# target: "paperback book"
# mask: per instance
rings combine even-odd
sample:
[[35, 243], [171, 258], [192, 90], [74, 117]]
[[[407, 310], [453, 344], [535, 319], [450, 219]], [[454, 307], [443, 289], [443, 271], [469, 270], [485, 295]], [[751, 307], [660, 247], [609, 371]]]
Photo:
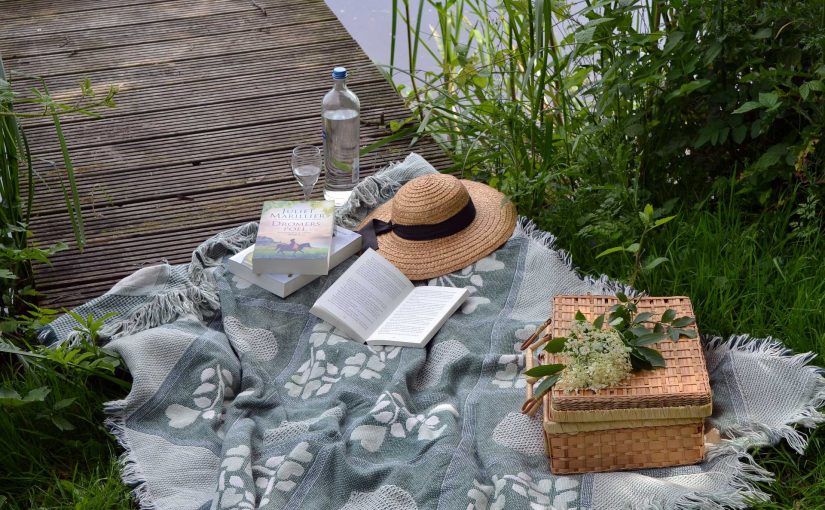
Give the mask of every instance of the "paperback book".
[[[254, 245], [230, 257], [227, 263], [229, 271], [241, 278], [278, 296], [284, 298], [320, 277], [319, 275], [266, 273], [258, 274], [253, 271], [252, 261]], [[330, 260], [330, 270], [351, 256], [356, 254], [361, 249], [361, 236], [355, 232], [336, 226], [332, 242], [332, 252]]]
[[313, 305], [309, 312], [332, 325], [353, 339], [372, 345], [384, 345], [424, 347], [449, 318], [466, 299], [469, 293], [465, 288], [434, 286], [415, 286], [393, 265], [370, 248], [348, 268]]
[[330, 201], [268, 201], [264, 203], [252, 260], [253, 272], [258, 273], [271, 273], [313, 275], [324, 275], [328, 274], [332, 249], [334, 202]]

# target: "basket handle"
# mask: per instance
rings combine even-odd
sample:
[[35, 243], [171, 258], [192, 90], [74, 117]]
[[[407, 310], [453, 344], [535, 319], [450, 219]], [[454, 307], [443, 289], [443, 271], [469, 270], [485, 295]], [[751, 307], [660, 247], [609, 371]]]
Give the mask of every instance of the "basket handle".
[[[540, 337], [539, 336], [548, 329], [553, 319], [547, 319], [522, 345], [525, 357], [525, 371], [534, 367], [538, 356], [537, 351], [541, 350], [546, 343], [551, 339], [551, 334], [547, 333]], [[522, 413], [533, 416], [538, 409], [541, 403], [541, 399], [534, 399], [534, 385], [539, 379], [528, 377], [526, 383], [526, 399], [521, 409]], [[537, 337], [540, 340], [536, 341]]]

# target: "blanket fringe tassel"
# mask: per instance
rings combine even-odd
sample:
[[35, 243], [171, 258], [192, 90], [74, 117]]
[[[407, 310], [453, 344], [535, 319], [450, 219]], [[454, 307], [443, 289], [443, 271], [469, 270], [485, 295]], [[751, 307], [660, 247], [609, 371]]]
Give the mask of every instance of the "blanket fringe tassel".
[[808, 435], [794, 427], [796, 426], [811, 429], [825, 422], [825, 415], [818, 410], [825, 406], [825, 369], [810, 364], [817, 355], [811, 352], [795, 354], [779, 341], [771, 337], [755, 339], [747, 335], [736, 335], [729, 338], [714, 337], [706, 340], [705, 349], [709, 351], [723, 350], [743, 352], [773, 357], [782, 357], [793, 366], [814, 376], [815, 384], [812, 398], [807, 402], [802, 402], [796, 413], [789, 417], [785, 424], [777, 428], [769, 427], [759, 424], [744, 426], [727, 427], [719, 431], [724, 435], [736, 438], [727, 441], [742, 451], [748, 448], [773, 445], [784, 440], [799, 454], [803, 454], [808, 442]]
[[252, 222], [213, 237], [202, 244], [193, 252], [192, 260], [187, 269], [188, 281], [183, 288], [179, 288], [156, 295], [148, 302], [133, 310], [125, 320], [116, 321], [103, 328], [101, 332], [106, 338], [115, 339], [169, 323], [184, 315], [190, 314], [201, 320], [215, 313], [220, 307], [218, 291], [211, 271], [220, 265], [224, 257], [239, 252], [254, 242], [257, 232], [257, 223]]
[[[533, 221], [519, 215], [517, 224], [512, 237], [523, 236], [540, 245], [555, 252], [561, 261], [572, 271], [579, 272], [573, 263], [571, 254], [565, 250], [556, 246], [557, 238], [551, 233], [540, 230]], [[598, 277], [579, 274], [586, 283], [603, 288], [605, 293], [613, 294], [620, 292], [630, 296], [638, 295], [638, 291], [627, 285], [621, 282], [614, 280], [603, 274]]]
[[121, 480], [132, 490], [133, 498], [137, 503], [140, 510], [158, 510], [148, 486], [146, 477], [138, 460], [134, 457], [126, 435], [126, 400], [109, 401], [104, 404], [104, 412], [108, 417], [104, 423], [108, 431], [113, 435], [123, 451], [118, 460], [121, 470]]

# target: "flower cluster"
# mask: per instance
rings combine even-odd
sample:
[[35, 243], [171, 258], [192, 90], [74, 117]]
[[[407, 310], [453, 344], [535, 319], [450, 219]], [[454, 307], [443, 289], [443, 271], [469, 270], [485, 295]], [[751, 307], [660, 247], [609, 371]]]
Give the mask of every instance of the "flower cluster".
[[614, 328], [598, 329], [588, 322], [579, 320], [574, 323], [560, 355], [564, 358], [565, 367], [557, 384], [559, 388], [569, 392], [584, 389], [598, 390], [618, 384], [628, 376], [632, 370], [629, 353], [632, 349], [625, 345], [619, 333]]

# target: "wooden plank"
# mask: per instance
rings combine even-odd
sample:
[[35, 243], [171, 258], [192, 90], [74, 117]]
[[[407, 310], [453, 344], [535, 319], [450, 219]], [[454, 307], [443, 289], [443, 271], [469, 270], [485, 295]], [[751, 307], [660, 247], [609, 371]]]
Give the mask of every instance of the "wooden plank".
[[[283, 191], [285, 186], [297, 193], [298, 187], [291, 177], [288, 160], [272, 160], [272, 176], [249, 183], [228, 192], [213, 187], [200, 189], [197, 193], [182, 194], [158, 200], [138, 201], [117, 206], [97, 208], [84, 214], [89, 246], [139, 234], [158, 226], [164, 227], [166, 220], [176, 225], [177, 219], [190, 212], [199, 216], [206, 210], [211, 210], [210, 201], [212, 197], [229, 196], [237, 198], [243, 197], [251, 190]], [[69, 241], [72, 236], [70, 226], [65, 216], [54, 216], [45, 212], [38, 212], [34, 219], [32, 228], [38, 241], [42, 243], [50, 243], [62, 240]], [[389, 161], [402, 159], [411, 151], [407, 143], [400, 143], [381, 152], [366, 155], [362, 166], [362, 175], [366, 176], [381, 168]], [[440, 158], [437, 147], [416, 147], [416, 151], [427, 159]], [[442, 158], [436, 168], [447, 169], [442, 165], [448, 161]], [[231, 177], [244, 178], [246, 174], [236, 173]], [[162, 210], [167, 211], [167, 215], [158, 214]], [[219, 208], [218, 215], [224, 211]], [[199, 207], [205, 204], [205, 209]]]
[[[7, 20], [17, 18], [29, 18], [58, 15], [58, 14], [93, 11], [109, 8], [118, 8], [126, 6], [151, 4], [165, 2], [170, 0], [73, 0], [69, 1], [63, 0], [1, 0], [0, 5], [2, 9], [0, 13], [0, 20]], [[176, 0], [182, 2], [187, 0]]]
[[[141, 112], [182, 108], [189, 106], [219, 103], [243, 97], [264, 97], [270, 95], [285, 95], [303, 90], [330, 86], [329, 70], [335, 62], [345, 62], [352, 73], [351, 84], [378, 79], [381, 75], [368, 59], [351, 55], [357, 48], [354, 42], [343, 40], [331, 50], [326, 43], [308, 45], [301, 49], [307, 58], [295, 63], [285, 63], [284, 59], [295, 52], [295, 48], [286, 48], [276, 51], [262, 51], [231, 57], [235, 63], [231, 68], [220, 64], [226, 57], [205, 58], [162, 66], [144, 66], [127, 69], [108, 79], [92, 81], [98, 94], [105, 94], [110, 84], [120, 86], [120, 91], [115, 100], [117, 107], [101, 111], [107, 118]], [[73, 105], [79, 95], [79, 85], [83, 75], [73, 75], [68, 79], [48, 79], [51, 96]], [[15, 90], [25, 95], [29, 89], [38, 85], [30, 80], [18, 80], [13, 83]], [[33, 105], [21, 105], [18, 111], [28, 114], [40, 114], [42, 109]], [[50, 125], [47, 118], [26, 120], [25, 126]], [[88, 121], [88, 117], [78, 115], [65, 118], [64, 123]]]
[[[287, 148], [274, 151], [194, 163], [178, 163], [165, 167], [153, 167], [137, 169], [130, 172], [93, 178], [78, 177], [78, 188], [83, 210], [92, 210], [103, 207], [120, 205], [152, 199], [190, 195], [205, 191], [218, 189], [229, 190], [262, 181], [275, 171], [270, 168], [275, 160], [286, 161], [290, 160], [291, 150]], [[50, 187], [39, 186], [35, 196], [38, 204], [45, 214], [62, 215], [64, 211], [64, 200], [57, 181], [42, 183]], [[363, 144], [371, 143], [375, 138], [364, 138]], [[133, 185], [136, 180], [142, 183], [138, 188]], [[289, 170], [285, 168], [284, 172], [288, 174]]]
[[303, 3], [293, 6], [277, 16], [263, 16], [260, 11], [245, 11], [192, 18], [166, 20], [142, 25], [140, 31], [131, 26], [115, 26], [74, 32], [42, 34], [21, 38], [0, 39], [0, 52], [6, 60], [42, 55], [59, 54], [74, 56], [82, 52], [98, 49], [191, 38], [201, 36], [212, 36], [239, 32], [264, 31], [275, 27], [334, 20], [335, 16], [327, 9], [318, 9], [316, 5]]
[[[4, 30], [0, 34], [0, 38], [19, 38], [45, 34], [70, 32], [117, 26], [137, 25], [166, 20], [191, 18], [208, 15], [259, 10], [251, 1], [235, 0], [192, 0], [181, 2], [175, 0], [155, 3], [149, 6], [137, 5], [126, 5], [113, 8], [97, 10], [91, 13], [85, 11], [50, 14], [35, 16], [17, 17], [3, 20]], [[271, 5], [265, 0], [258, 0], [259, 4]], [[12, 15], [19, 16], [21, 11], [18, 11]], [[310, 3], [317, 0], [305, 0]]]
[[[283, 108], [293, 108], [288, 103], [303, 102], [317, 106], [325, 93], [331, 86], [328, 61], [320, 56], [296, 68], [273, 71], [264, 75], [243, 75], [222, 80], [209, 80], [165, 87], [145, 88], [120, 92], [115, 98], [116, 107], [99, 109], [101, 119], [78, 114], [65, 116], [61, 120], [67, 138], [73, 146], [87, 145], [90, 136], [104, 135], [110, 139], [114, 131], [139, 139], [141, 132], [146, 132], [146, 126], [130, 126], [130, 122], [138, 124], [166, 117], [177, 118], [178, 123], [192, 125], [189, 116], [203, 110], [216, 112], [211, 121], [219, 121], [221, 113], [259, 101], [274, 107], [272, 112], [276, 113]], [[352, 61], [355, 66], [362, 69], [351, 81], [351, 86], [357, 93], [370, 95], [374, 97], [387, 97], [385, 92], [371, 92], [385, 88], [384, 78], [366, 61]], [[23, 124], [27, 134], [35, 139], [45, 133], [53, 131], [51, 120], [44, 116], [24, 120]], [[40, 109], [19, 109], [23, 111], [40, 113]], [[343, 57], [343, 53], [330, 52], [330, 54]], [[398, 99], [390, 96], [390, 100], [399, 104]], [[129, 126], [128, 133], [123, 131], [124, 126]]]
[[[211, 161], [232, 157], [265, 153], [280, 150], [287, 150], [301, 143], [317, 142], [320, 129], [320, 120], [314, 115], [309, 118], [291, 119], [269, 124], [244, 126], [191, 134], [176, 135], [136, 142], [126, 142], [73, 150], [72, 155], [76, 174], [81, 181], [98, 182], [112, 175], [128, 176], [141, 169], [160, 169], [182, 163], [199, 167]], [[34, 165], [38, 175], [38, 184], [58, 187], [63, 174], [62, 166], [50, 163], [60, 161], [59, 153], [43, 153]], [[367, 144], [389, 135], [384, 127], [367, 125], [362, 130], [362, 143]]]
[[[78, 184], [81, 201], [86, 207], [120, 204], [153, 196], [172, 193], [169, 184], [178, 183], [182, 188], [175, 187], [174, 194], [191, 187], [189, 180], [209, 183], [226, 181], [226, 170], [221, 163], [221, 159], [178, 164], [130, 169], [126, 172], [114, 172], [120, 168], [116, 163], [92, 173], [79, 173]], [[269, 110], [265, 109], [254, 116], [242, 117], [228, 117], [222, 127], [237, 128], [248, 128], [259, 124], [277, 129], [277, 123], [287, 118], [298, 119], [309, 119], [317, 124], [317, 133], [305, 142], [320, 145], [320, 119], [317, 113], [317, 104], [299, 104], [305, 110], [290, 116], [273, 116], [275, 122], [265, 122]], [[48, 211], [59, 213], [62, 209], [63, 200], [58, 181], [62, 172], [58, 171], [40, 171], [36, 195], [38, 202]], [[399, 120], [409, 113], [398, 109], [397, 104], [376, 98], [370, 105], [370, 109], [363, 116], [363, 120], [378, 128], [380, 120], [384, 119], [384, 125], [391, 120]], [[158, 130], [167, 127], [173, 132], [176, 128], [173, 117], [159, 126]], [[255, 160], [244, 165], [252, 171], [256, 165], [267, 163], [254, 155]], [[145, 184], [136, 190], [129, 182], [141, 176], [148, 178], [139, 180]], [[278, 157], [289, 158], [289, 148], [276, 148]], [[391, 131], [378, 129], [375, 136], [380, 137], [391, 135]], [[202, 112], [205, 119], [204, 124], [209, 120], [210, 112]], [[363, 144], [371, 143], [375, 139], [364, 137]], [[188, 117], [197, 121], [200, 116], [199, 112]], [[131, 124], [139, 126], [152, 124], [144, 121]], [[127, 124], [124, 129], [129, 130], [132, 119], [126, 118]], [[41, 143], [47, 137], [38, 137], [36, 142]], [[152, 181], [160, 176], [164, 176], [163, 181]], [[192, 135], [208, 131], [192, 131]], [[243, 109], [238, 109], [240, 115], [247, 112]], [[110, 133], [120, 133], [115, 127]], [[41, 163], [39, 167], [52, 168]], [[234, 186], [230, 179], [227, 186]], [[51, 131], [48, 138], [55, 137]], [[216, 124], [207, 126], [216, 129]], [[170, 136], [175, 133], [169, 133], [162, 136]], [[54, 155], [47, 158], [53, 161]]]
[[53, 76], [75, 72], [79, 68], [89, 71], [110, 70], [140, 65], [182, 61], [207, 56], [226, 56], [278, 47], [298, 47], [308, 44], [346, 38], [347, 34], [341, 29], [338, 20], [311, 22], [312, 30], [299, 30], [293, 25], [275, 27], [266, 31], [252, 31], [196, 37], [178, 40], [151, 42], [141, 44], [85, 50], [74, 54], [70, 52], [7, 59], [8, 65], [21, 72], [46, 78]]
[[[114, 135], [120, 141], [138, 142], [151, 139], [262, 124], [272, 124], [290, 119], [317, 118], [320, 126], [320, 106], [326, 87], [284, 95], [280, 94], [270, 96], [243, 98], [214, 104], [196, 105], [174, 110], [165, 109], [142, 112], [127, 116], [109, 116], [98, 119], [86, 119], [82, 122], [63, 123], [63, 131], [71, 151], [112, 144]], [[386, 86], [381, 78], [365, 82], [356, 82], [353, 86], [364, 104], [368, 105], [362, 115], [362, 121], [371, 124], [384, 114], [386, 121], [398, 119], [385, 117], [389, 115], [406, 114], [405, 110], [396, 112], [400, 105], [398, 100], [375, 88]], [[39, 125], [25, 129], [30, 144], [42, 147], [57, 147], [57, 139], [53, 125]]]

